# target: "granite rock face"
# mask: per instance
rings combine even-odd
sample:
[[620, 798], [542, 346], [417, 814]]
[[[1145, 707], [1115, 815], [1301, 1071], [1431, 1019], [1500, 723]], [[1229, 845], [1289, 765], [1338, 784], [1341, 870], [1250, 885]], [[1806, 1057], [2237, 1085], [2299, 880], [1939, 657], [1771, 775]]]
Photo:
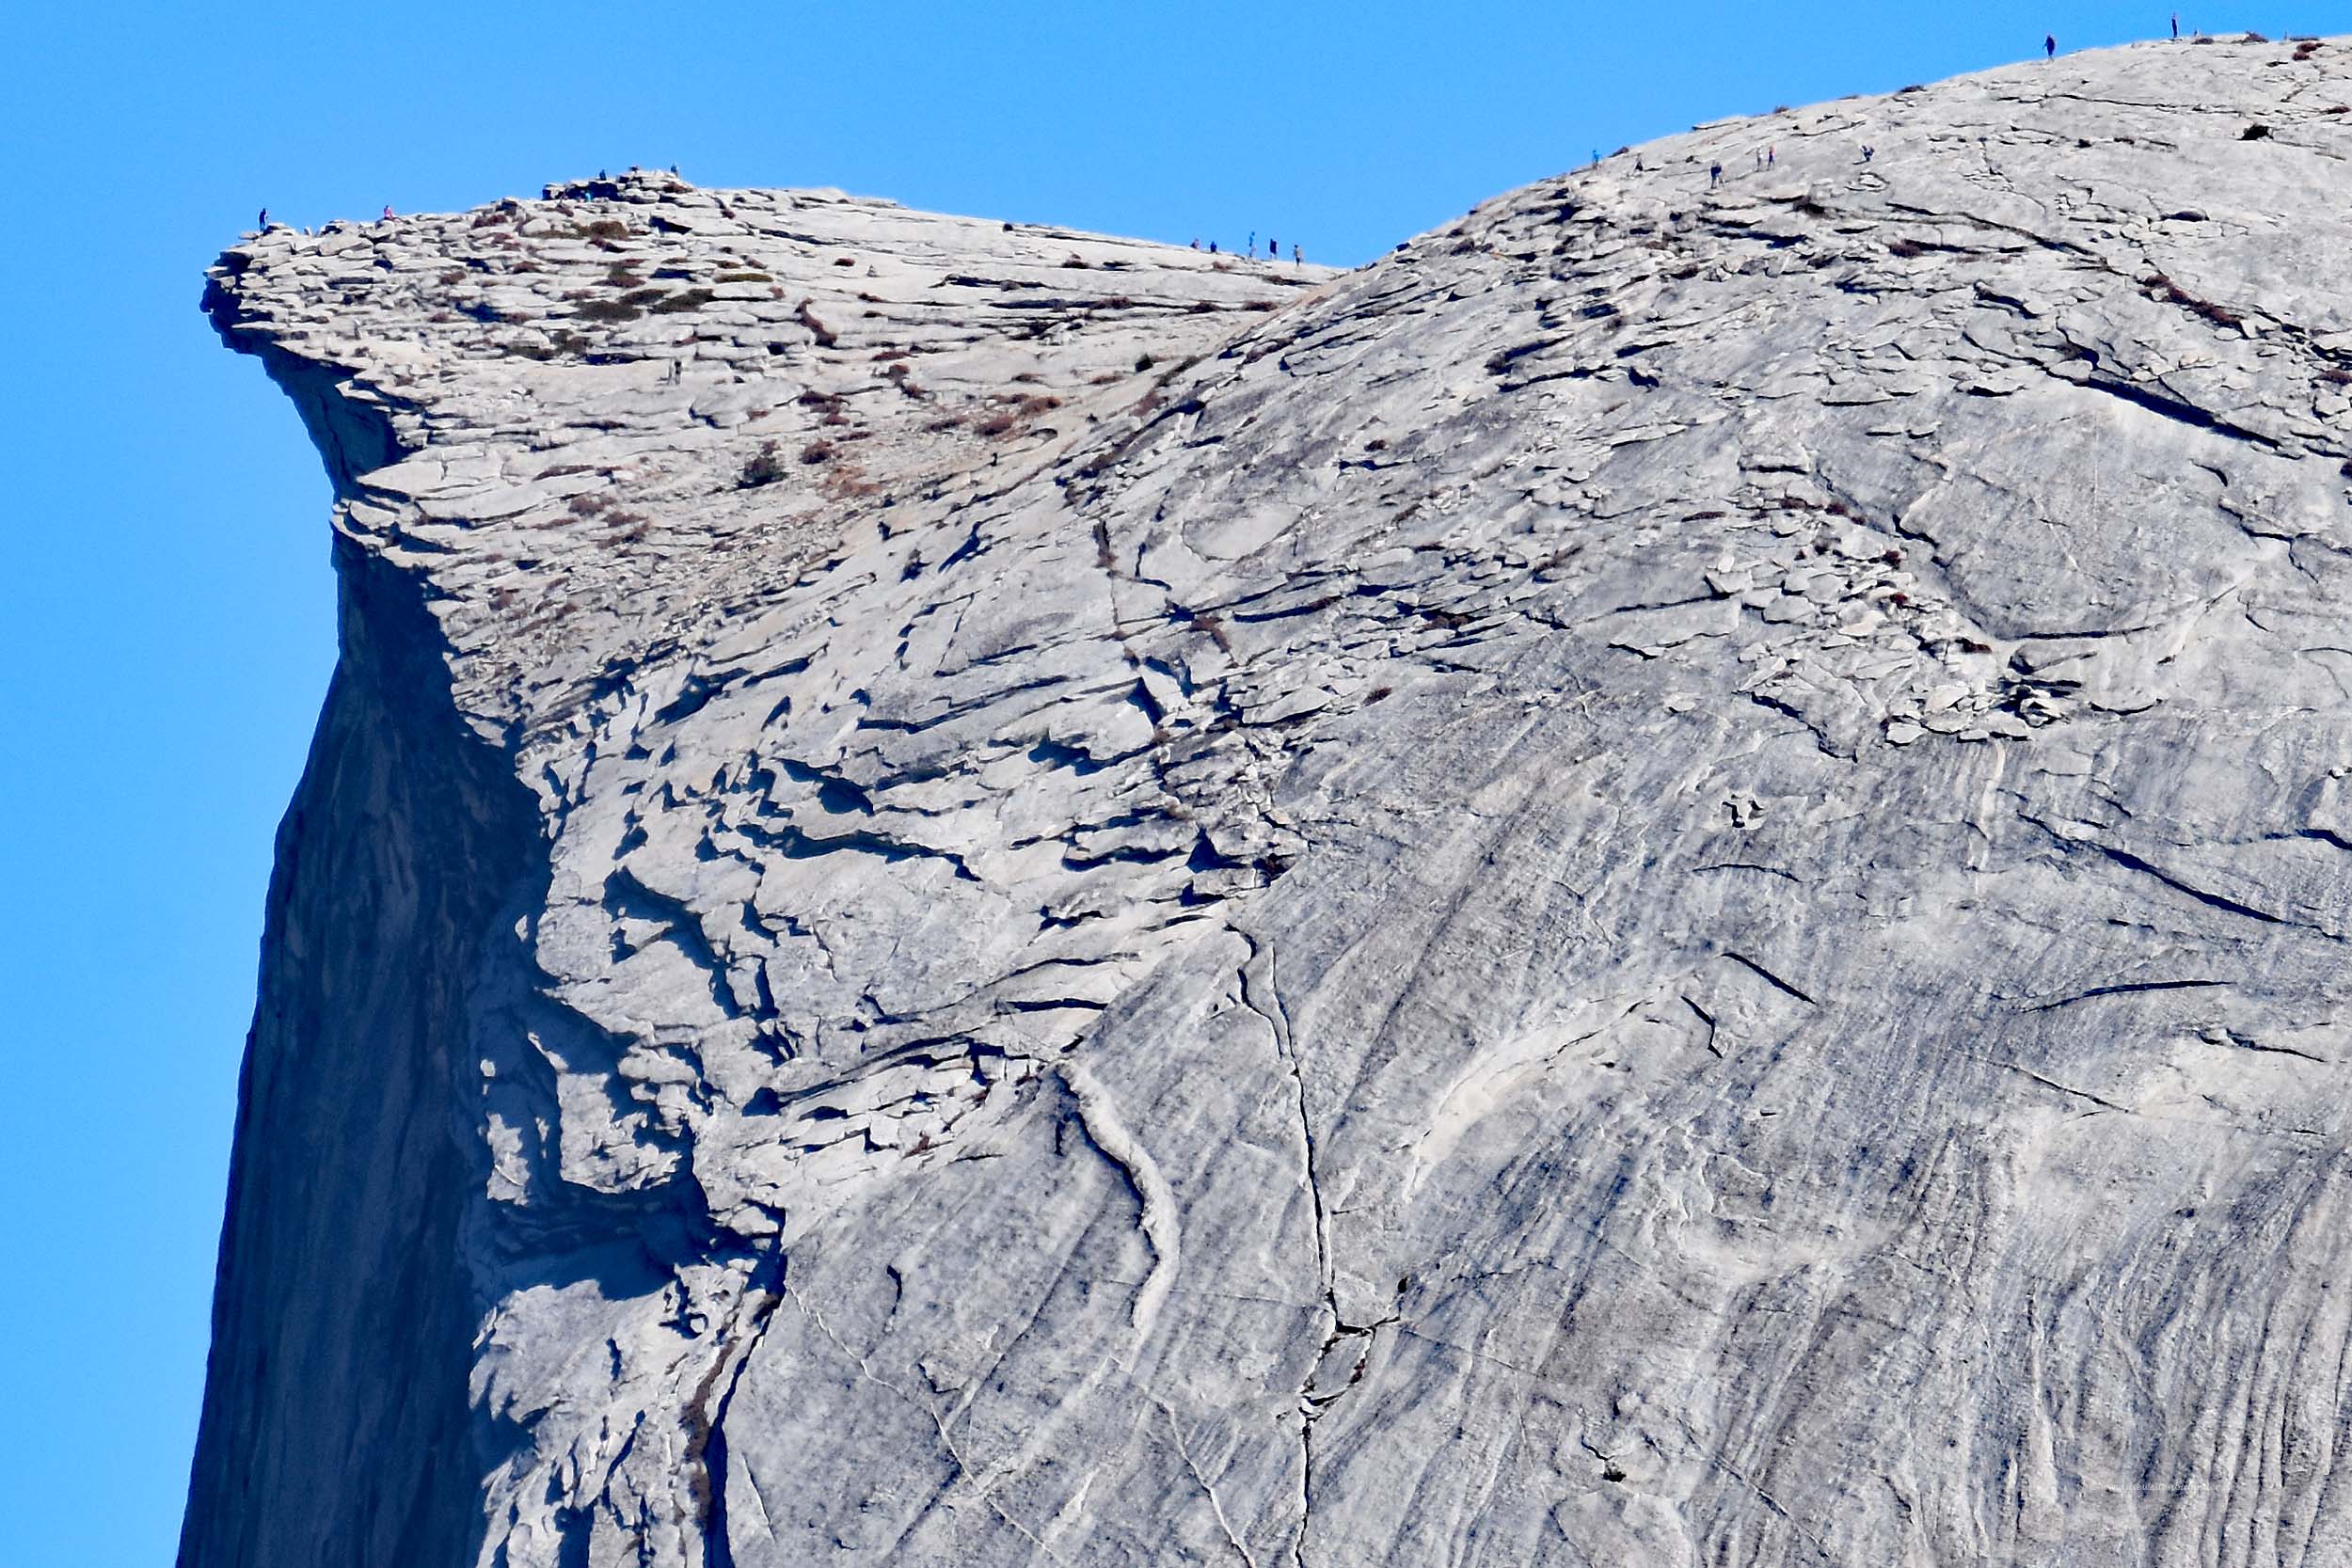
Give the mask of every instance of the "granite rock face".
[[463, 214], [251, 237], [215, 267], [206, 308], [301, 407], [334, 477], [344, 657], [280, 842], [183, 1563], [188, 1568], [870, 1564], [2327, 1564], [2349, 1561], [2352, 994], [2352, 50], [2250, 42], [2118, 50], [1702, 129], [1510, 195], [1345, 276], [803, 193], [711, 192], [637, 173]]

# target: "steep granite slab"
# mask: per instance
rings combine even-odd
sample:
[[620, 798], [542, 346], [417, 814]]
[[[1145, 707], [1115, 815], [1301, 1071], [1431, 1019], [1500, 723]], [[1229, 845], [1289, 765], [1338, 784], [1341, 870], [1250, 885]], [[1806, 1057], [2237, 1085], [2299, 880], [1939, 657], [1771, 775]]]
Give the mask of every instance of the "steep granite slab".
[[2352, 1552], [2337, 1453], [2352, 1284], [2341, 1258], [2346, 1116], [2347, 451], [2352, 58], [2339, 46], [2247, 43], [2120, 50], [1701, 130], [1518, 192], [1345, 277], [806, 195], [701, 192], [639, 174], [465, 215], [253, 240], [215, 267], [209, 309], [303, 406], [337, 482], [345, 660], [280, 852], [184, 1562], [798, 1562], [2328, 1563]]

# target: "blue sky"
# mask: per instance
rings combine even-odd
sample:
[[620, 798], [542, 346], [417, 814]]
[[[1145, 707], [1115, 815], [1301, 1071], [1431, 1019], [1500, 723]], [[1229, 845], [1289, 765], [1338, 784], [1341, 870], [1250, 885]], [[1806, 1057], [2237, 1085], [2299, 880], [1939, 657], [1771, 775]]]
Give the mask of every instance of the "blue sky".
[[[704, 184], [829, 184], [933, 208], [1184, 240], [1276, 234], [1322, 261], [1357, 262], [1504, 189], [1699, 119], [1901, 86], [2028, 55], [2049, 29], [2070, 49], [2158, 34], [2164, 6], [1464, 3], [790, 5], [162, 5], [27, 2], [0, 20], [10, 80], [0, 112], [8, 165], [7, 372], [0, 380], [6, 607], [0, 614], [0, 872], [11, 930], [0, 950], [0, 1040], [14, 1106], [0, 1149], [0, 1550], [15, 1564], [158, 1564], [172, 1555], [201, 1382], [211, 1275], [274, 826], [294, 784], [334, 655], [325, 481], [293, 415], [254, 364], [222, 352], [196, 309], [202, 268], [264, 202], [285, 222], [469, 206], [607, 166], [676, 164]], [[2340, 28], [2339, 7], [2276, 5], [2184, 11], [2185, 25], [2277, 33]]]

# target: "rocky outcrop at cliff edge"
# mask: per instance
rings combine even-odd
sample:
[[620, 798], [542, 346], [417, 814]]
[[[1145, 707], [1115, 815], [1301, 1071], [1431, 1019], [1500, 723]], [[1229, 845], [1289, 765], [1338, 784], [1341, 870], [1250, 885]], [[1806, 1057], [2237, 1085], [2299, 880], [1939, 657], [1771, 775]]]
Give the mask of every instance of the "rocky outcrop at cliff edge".
[[249, 238], [214, 268], [206, 307], [302, 408], [333, 475], [343, 658], [279, 854], [244, 1095], [185, 1566], [796, 1564], [2327, 1564], [2352, 1560], [2349, 1418], [2352, 761], [2350, 47], [2249, 42], [2112, 51], [1700, 130], [1512, 194], [1345, 276], [804, 193], [709, 192], [640, 174], [467, 214]]

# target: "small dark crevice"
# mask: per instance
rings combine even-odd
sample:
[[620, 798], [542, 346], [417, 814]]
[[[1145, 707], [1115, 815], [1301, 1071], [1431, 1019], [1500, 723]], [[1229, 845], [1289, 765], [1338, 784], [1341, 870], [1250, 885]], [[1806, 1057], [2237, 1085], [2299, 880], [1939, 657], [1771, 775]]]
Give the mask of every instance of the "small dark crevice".
[[1776, 877], [1802, 885], [1804, 879], [1785, 869], [1755, 863], [1740, 862], [1722, 862], [1695, 867], [1693, 875], [1730, 870], [1749, 871]]
[[2087, 1001], [2112, 996], [2178, 990], [2228, 988], [2233, 982], [2209, 979], [2191, 979], [2122, 983], [2096, 987], [2058, 999], [2034, 1005], [2024, 1009], [2027, 1013], [2042, 1013], [2060, 1009]]
[[807, 860], [842, 852], [872, 854], [889, 863], [923, 857], [946, 862], [960, 880], [980, 881], [961, 854], [869, 832], [856, 832], [821, 837], [809, 834], [793, 826], [772, 831], [748, 821], [736, 824], [734, 830], [766, 847], [775, 849], [789, 859]]
[[784, 776], [795, 782], [818, 784], [818, 805], [827, 813], [837, 816], [855, 814], [871, 816], [874, 810], [870, 798], [866, 790], [846, 778], [786, 758], [779, 761], [778, 767]]
[[2106, 1110], [2122, 1112], [2129, 1108], [2092, 1093], [2060, 1083], [2015, 1063], [1998, 1064], [2054, 1092], [2072, 1098], [2087, 1101]]
[[2223, 1035], [2233, 1046], [2254, 1053], [2286, 1055], [2322, 1066], [2333, 1065], [2328, 1059], [2309, 1052], [2291, 1047], [2271, 1044], [2233, 1031], [2225, 1030]]
[[683, 901], [650, 889], [625, 866], [616, 866], [607, 877], [602, 902], [610, 916], [660, 922], [668, 927], [662, 935], [706, 975], [714, 1003], [730, 1021], [744, 1016], [727, 978], [727, 966], [711, 946], [699, 918]]
[[2268, 925], [2294, 926], [2298, 924], [2276, 914], [2190, 884], [2129, 851], [2091, 839], [2061, 839], [2062, 844], [2087, 846], [2120, 865], [2152, 878], [2165, 886], [2210, 908]]
[[1720, 1059], [1725, 1054], [1717, 1043], [1718, 1026], [1716, 1018], [1686, 993], [1680, 997], [1687, 1008], [1705, 1024], [1708, 1031], [1705, 1045], [1708, 1052]]
[[[746, 1287], [746, 1294], [764, 1297], [753, 1310], [748, 1341], [728, 1372], [724, 1349], [689, 1408], [689, 1460], [700, 1463], [691, 1483], [700, 1511], [705, 1568], [735, 1568], [726, 1513], [728, 1465], [725, 1422], [730, 1405], [783, 1295], [784, 1251], [781, 1243], [766, 1256]], [[706, 1416], [704, 1406], [713, 1384], [723, 1371], [727, 1384]]]
[[1082, 777], [1101, 771], [1110, 764], [1096, 758], [1085, 751], [1047, 737], [1038, 741], [1027, 753], [1029, 760], [1048, 768], [1067, 768]]
[[723, 688], [722, 683], [711, 681], [697, 673], [687, 677], [678, 695], [653, 716], [653, 722], [659, 726], [675, 723], [700, 711]]
[[1724, 957], [1750, 971], [1774, 989], [1809, 1006], [1819, 1006], [1814, 997], [1756, 961], [1738, 952], [1726, 950]]
[[1756, 705], [1793, 720], [1813, 736], [1817, 749], [1824, 754], [1843, 760], [1849, 760], [1831, 742], [1827, 735], [1802, 711], [1789, 703], [1761, 691], [1752, 689], [1740, 693]]
[[2177, 422], [2273, 451], [2280, 449], [2278, 441], [2218, 417], [2194, 404], [2141, 385], [2093, 375], [2080, 383], [2088, 388], [2105, 393]]

